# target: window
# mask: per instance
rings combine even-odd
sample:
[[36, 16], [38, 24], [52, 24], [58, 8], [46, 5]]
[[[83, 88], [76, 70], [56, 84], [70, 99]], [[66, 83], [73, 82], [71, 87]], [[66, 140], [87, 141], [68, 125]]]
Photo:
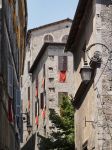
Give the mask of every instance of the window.
[[35, 118], [37, 115], [37, 100], [35, 103]]
[[44, 38], [44, 42], [53, 42], [53, 39], [52, 35], [46, 35]]
[[51, 71], [53, 71], [53, 67], [51, 67], [47, 68]]
[[30, 87], [28, 87], [28, 100], [30, 100]]
[[42, 92], [40, 95], [40, 106], [42, 110], [44, 107], [44, 94]]
[[52, 83], [54, 80], [54, 78], [49, 78], [49, 82]]
[[19, 9], [18, 11], [19, 7], [18, 4], [18, 0], [16, 0], [16, 16], [18, 16], [18, 15]]
[[59, 81], [60, 83], [64, 83], [66, 80], [66, 71], [60, 71], [59, 76]]
[[39, 88], [38, 83], [38, 75], [35, 82], [35, 96], [38, 97], [38, 86]]
[[52, 55], [50, 55], [49, 58], [51, 61], [54, 61], [54, 56]]
[[67, 56], [59, 56], [58, 59], [58, 67], [59, 71], [66, 71], [67, 69]]
[[10, 65], [8, 65], [8, 93], [10, 98], [13, 98], [13, 67]]
[[23, 84], [23, 76], [21, 76], [20, 79], [20, 85], [22, 88]]
[[43, 70], [43, 77], [45, 77], [45, 65], [44, 63]]
[[49, 88], [49, 92], [52, 93], [56, 92], [55, 91], [55, 88]]
[[62, 38], [62, 42], [65, 43], [67, 42], [68, 36], [69, 35], [64, 35]]
[[30, 61], [28, 61], [28, 73], [30, 69]]
[[21, 96], [20, 98], [21, 94], [20, 90], [16, 89], [16, 116], [20, 117], [20, 113], [21, 109], [20, 106]]
[[64, 98], [64, 97], [68, 96], [68, 92], [58, 92], [58, 106], [59, 104], [59, 107], [62, 102]]

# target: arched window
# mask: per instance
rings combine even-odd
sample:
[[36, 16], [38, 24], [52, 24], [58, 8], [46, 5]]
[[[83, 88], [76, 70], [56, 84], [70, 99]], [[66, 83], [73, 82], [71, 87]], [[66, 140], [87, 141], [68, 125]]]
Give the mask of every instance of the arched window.
[[65, 43], [67, 42], [68, 36], [69, 35], [64, 35], [62, 38], [62, 42]]
[[52, 35], [46, 35], [44, 38], [44, 42], [53, 42], [53, 39]]

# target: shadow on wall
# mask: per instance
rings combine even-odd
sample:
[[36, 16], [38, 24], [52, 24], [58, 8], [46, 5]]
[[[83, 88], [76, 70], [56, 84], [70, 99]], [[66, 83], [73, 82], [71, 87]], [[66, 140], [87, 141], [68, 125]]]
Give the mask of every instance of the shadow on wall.
[[36, 134], [33, 134], [24, 146], [21, 150], [35, 150], [35, 140]]
[[95, 1], [99, 4], [102, 4], [107, 6], [112, 5], [112, 0], [97, 0]]

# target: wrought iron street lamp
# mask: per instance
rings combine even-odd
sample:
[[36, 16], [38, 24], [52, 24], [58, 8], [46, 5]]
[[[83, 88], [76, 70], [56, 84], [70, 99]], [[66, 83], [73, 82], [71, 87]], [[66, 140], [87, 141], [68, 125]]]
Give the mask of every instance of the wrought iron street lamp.
[[81, 68], [80, 72], [83, 83], [84, 82], [87, 84], [91, 79], [92, 71], [91, 67], [90, 67], [86, 65], [85, 65]]
[[32, 130], [32, 126], [30, 124], [28, 125], [27, 126], [27, 130], [29, 134], [30, 134]]

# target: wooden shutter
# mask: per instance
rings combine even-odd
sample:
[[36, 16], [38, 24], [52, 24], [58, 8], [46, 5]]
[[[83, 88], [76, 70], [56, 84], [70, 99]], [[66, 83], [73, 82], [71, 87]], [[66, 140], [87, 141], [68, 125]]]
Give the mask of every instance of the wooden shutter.
[[35, 85], [36, 83], [35, 88], [35, 96], [38, 97], [38, 76], [36, 79]]
[[37, 100], [35, 103], [35, 118], [37, 115]]
[[10, 65], [8, 65], [8, 91], [9, 97], [13, 99], [13, 67]]
[[41, 103], [40, 104], [41, 109], [45, 108], [44, 107], [44, 97], [43, 93], [41, 93], [40, 98]]
[[28, 61], [28, 73], [30, 69], [30, 61]]
[[20, 79], [20, 85], [22, 89], [23, 83], [23, 76], [21, 76]]
[[28, 100], [30, 100], [30, 87], [28, 87]]
[[38, 76], [37, 76], [36, 80], [35, 84], [36, 82], [36, 86], [38, 89]]
[[45, 65], [44, 63], [43, 70], [43, 77], [45, 77]]
[[20, 106], [21, 102], [21, 94], [20, 90], [17, 89], [16, 92], [16, 116], [20, 117], [21, 115], [21, 104]]
[[59, 56], [58, 59], [58, 69], [61, 71], [66, 71], [67, 69], [67, 56]]

